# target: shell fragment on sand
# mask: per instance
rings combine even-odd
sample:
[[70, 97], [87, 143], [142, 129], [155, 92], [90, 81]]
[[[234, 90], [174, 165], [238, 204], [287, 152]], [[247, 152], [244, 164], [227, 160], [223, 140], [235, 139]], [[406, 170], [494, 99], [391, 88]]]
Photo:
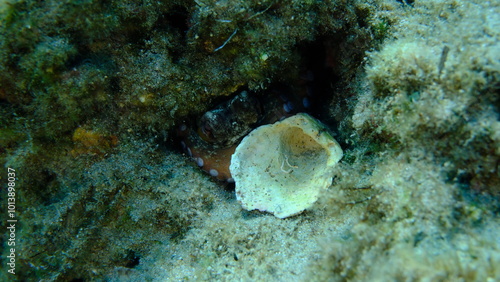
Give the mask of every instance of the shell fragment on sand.
[[230, 170], [236, 184], [236, 195], [243, 208], [247, 210], [258, 210], [272, 213], [279, 218], [285, 218], [299, 213], [308, 208], [318, 199], [320, 192], [331, 184], [332, 178], [332, 169], [342, 157], [343, 153], [338, 143], [328, 132], [326, 128], [321, 122], [306, 114], [300, 113], [276, 123], [259, 127], [243, 139], [232, 156]]

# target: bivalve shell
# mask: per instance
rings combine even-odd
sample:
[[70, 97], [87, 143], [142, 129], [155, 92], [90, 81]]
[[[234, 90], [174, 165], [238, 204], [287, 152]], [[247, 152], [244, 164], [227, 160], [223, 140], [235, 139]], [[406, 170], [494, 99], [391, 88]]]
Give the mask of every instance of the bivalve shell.
[[297, 214], [310, 207], [318, 198], [321, 191], [331, 185], [333, 168], [343, 156], [343, 152], [340, 146], [321, 122], [306, 114], [300, 113], [276, 123], [259, 127], [246, 136], [238, 146], [231, 158], [230, 171], [235, 181], [236, 197], [244, 209], [270, 212], [280, 219]]

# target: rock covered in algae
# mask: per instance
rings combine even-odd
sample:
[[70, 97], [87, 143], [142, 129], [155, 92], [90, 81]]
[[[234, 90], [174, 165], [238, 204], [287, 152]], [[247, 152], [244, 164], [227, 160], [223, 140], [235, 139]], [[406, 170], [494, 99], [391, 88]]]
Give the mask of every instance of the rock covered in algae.
[[317, 200], [321, 190], [328, 187], [332, 180], [332, 169], [342, 157], [343, 153], [338, 143], [328, 132], [323, 124], [309, 115], [301, 113], [275, 123], [258, 127], [243, 139], [232, 156], [230, 168], [231, 173], [236, 183], [236, 195], [238, 200], [246, 210], [258, 210], [272, 213], [279, 218], [283, 218], [297, 214], [308, 208]]

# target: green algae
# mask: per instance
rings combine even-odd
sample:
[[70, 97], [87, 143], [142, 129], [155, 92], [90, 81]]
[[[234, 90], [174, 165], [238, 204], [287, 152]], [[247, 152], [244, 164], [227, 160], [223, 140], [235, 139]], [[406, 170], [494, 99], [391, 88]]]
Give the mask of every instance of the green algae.
[[[393, 1], [288, 1], [277, 3], [269, 1], [109, 1], [11, 1], [3, 5], [0, 29], [0, 90], [1, 124], [0, 153], [5, 165], [19, 170], [19, 208], [22, 220], [18, 235], [23, 238], [18, 264], [18, 279], [83, 280], [157, 279], [172, 280], [298, 280], [312, 277], [316, 281], [399, 279], [465, 279], [471, 281], [498, 279], [498, 214], [499, 160], [498, 86], [500, 81], [498, 59], [498, 5], [490, 2], [418, 1], [410, 6]], [[176, 151], [171, 133], [174, 122], [198, 115], [217, 101], [243, 87], [262, 92], [275, 83], [297, 85], [304, 65], [315, 70], [319, 93], [317, 113], [333, 130], [347, 155], [336, 170], [333, 184], [312, 210], [291, 219], [279, 220], [254, 212], [242, 212], [230, 187], [212, 182]], [[97, 155], [88, 152], [72, 153], [78, 145], [72, 138], [79, 128], [118, 138], [117, 147]], [[450, 48], [444, 64], [439, 61], [444, 48]]]
[[[356, 99], [348, 102], [349, 113], [338, 113], [332, 106], [332, 114], [341, 117], [341, 133], [352, 148], [346, 151], [345, 167], [339, 170], [334, 189], [324, 199], [325, 209], [333, 215], [346, 212], [345, 204], [364, 205], [366, 209], [346, 240], [333, 239], [321, 262], [313, 267], [311, 274], [319, 280], [356, 280], [369, 281], [387, 277], [422, 280], [455, 280], [480, 281], [497, 279], [500, 275], [494, 266], [500, 259], [495, 253], [498, 249], [498, 241], [488, 230], [497, 230], [499, 185], [498, 162], [498, 90], [500, 67], [497, 53], [500, 36], [493, 28], [498, 25], [498, 4], [471, 1], [459, 7], [455, 1], [442, 1], [436, 6], [434, 1], [419, 1], [411, 8], [405, 7], [397, 17], [390, 37], [375, 51], [370, 53], [366, 72], [349, 87], [355, 87]], [[481, 25], [483, 33], [469, 27]], [[441, 19], [427, 27], [432, 18]], [[460, 20], [467, 13], [468, 21]]]

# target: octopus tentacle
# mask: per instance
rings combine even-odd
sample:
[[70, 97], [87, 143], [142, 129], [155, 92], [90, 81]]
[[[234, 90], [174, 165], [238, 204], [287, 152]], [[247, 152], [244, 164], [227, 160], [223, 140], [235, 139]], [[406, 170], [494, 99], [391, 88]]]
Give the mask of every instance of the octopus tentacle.
[[288, 95], [278, 92], [267, 95], [265, 99], [247, 91], [242, 91], [229, 100], [204, 113], [194, 128], [184, 124], [178, 126], [177, 134], [186, 153], [196, 162], [199, 167], [217, 179], [229, 182], [233, 182], [229, 168], [231, 157], [240, 141], [252, 130], [258, 126], [276, 122], [303, 110], [309, 106], [307, 98], [303, 95]]

